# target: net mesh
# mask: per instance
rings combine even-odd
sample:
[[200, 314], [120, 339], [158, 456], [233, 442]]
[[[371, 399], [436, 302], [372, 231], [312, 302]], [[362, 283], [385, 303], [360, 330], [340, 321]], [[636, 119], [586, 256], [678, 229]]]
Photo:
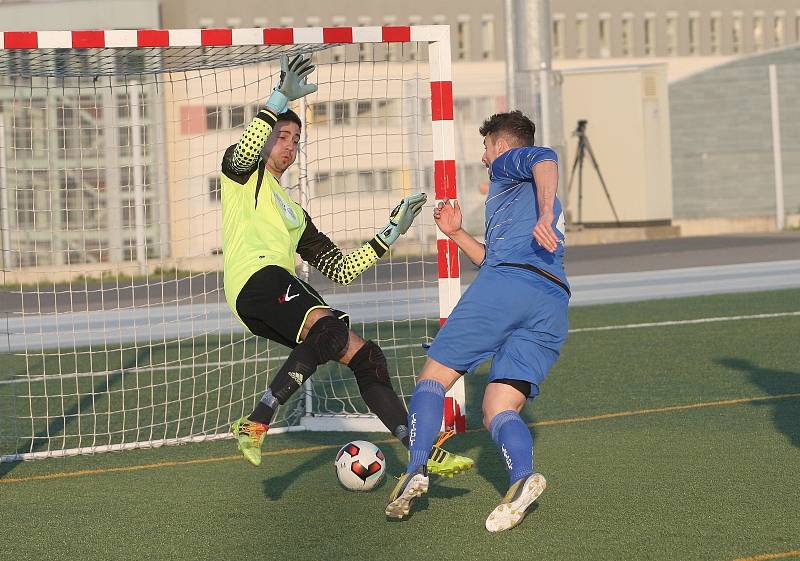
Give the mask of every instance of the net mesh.
[[[161, 49], [0, 50], [0, 179], [3, 261], [2, 308], [6, 330], [0, 375], [0, 454], [6, 458], [38, 457], [160, 445], [223, 437], [232, 420], [249, 413], [289, 350], [248, 334], [228, 310], [223, 291], [219, 165], [224, 150], [232, 144], [269, 94], [279, 71], [277, 60], [282, 52], [312, 52], [318, 67], [313, 77], [320, 90], [294, 106], [306, 122], [299, 161], [281, 179], [290, 194], [307, 209], [317, 226], [347, 252], [372, 237], [404, 194], [424, 190], [433, 198], [429, 69], [426, 50], [413, 43], [326, 46], [165, 48]], [[345, 288], [300, 265], [298, 270], [335, 308], [350, 312], [353, 330], [384, 347], [396, 391], [408, 397], [425, 352], [420, 343], [432, 337], [438, 327], [436, 244], [431, 214], [425, 210], [412, 228], [375, 267]], [[312, 384], [280, 409], [273, 428], [295, 428], [306, 415], [367, 414], [350, 370], [332, 363], [317, 371]]]

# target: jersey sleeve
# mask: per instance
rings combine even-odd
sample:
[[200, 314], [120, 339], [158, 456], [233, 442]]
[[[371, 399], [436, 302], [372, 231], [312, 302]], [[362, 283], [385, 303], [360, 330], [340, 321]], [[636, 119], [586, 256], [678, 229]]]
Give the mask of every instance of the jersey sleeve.
[[324, 234], [318, 231], [307, 212], [305, 212], [306, 226], [298, 243], [297, 252], [302, 259], [320, 271], [323, 275], [339, 284], [345, 285], [349, 284], [378, 261], [385, 253], [387, 249], [377, 238], [373, 238], [354, 251], [346, 255]]
[[558, 162], [557, 154], [552, 148], [532, 146], [521, 148], [513, 149], [495, 160], [492, 166], [492, 178], [497, 179], [509, 179], [517, 181], [531, 181], [533, 178], [532, 168], [537, 164], [544, 161], [551, 161]]
[[270, 111], [263, 108], [253, 119], [245, 129], [238, 143], [228, 148], [225, 153], [222, 163], [222, 174], [243, 185], [257, 168], [261, 152], [276, 122], [277, 117]]

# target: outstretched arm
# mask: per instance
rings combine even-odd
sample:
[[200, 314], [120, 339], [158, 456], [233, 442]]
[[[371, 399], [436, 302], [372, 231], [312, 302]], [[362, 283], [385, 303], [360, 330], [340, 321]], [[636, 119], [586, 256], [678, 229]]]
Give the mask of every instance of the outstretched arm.
[[385, 253], [387, 249], [377, 238], [373, 238], [351, 253], [346, 255], [324, 234], [318, 230], [306, 212], [306, 226], [297, 247], [297, 252], [302, 259], [317, 269], [328, 278], [339, 284], [348, 285], [365, 271], [374, 265]]
[[418, 193], [404, 198], [392, 212], [388, 224], [371, 239], [356, 250], [346, 255], [325, 235], [318, 231], [307, 212], [306, 215], [306, 227], [297, 246], [297, 253], [307, 262], [316, 268], [328, 278], [340, 284], [347, 285], [368, 269], [385, 254], [389, 246], [397, 240], [399, 236], [406, 233], [421, 210], [427, 199], [425, 193]]

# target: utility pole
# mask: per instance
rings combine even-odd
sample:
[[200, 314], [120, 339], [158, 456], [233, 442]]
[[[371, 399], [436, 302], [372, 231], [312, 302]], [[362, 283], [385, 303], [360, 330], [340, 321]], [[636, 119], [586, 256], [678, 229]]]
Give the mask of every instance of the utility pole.
[[[565, 153], [561, 106], [560, 76], [551, 69], [551, 23], [550, 0], [504, 0], [506, 44], [506, 96], [509, 110], [518, 109], [533, 119], [537, 127], [536, 144], [552, 147], [559, 155], [559, 159], [563, 160]], [[560, 174], [560, 183], [563, 184], [564, 174]]]

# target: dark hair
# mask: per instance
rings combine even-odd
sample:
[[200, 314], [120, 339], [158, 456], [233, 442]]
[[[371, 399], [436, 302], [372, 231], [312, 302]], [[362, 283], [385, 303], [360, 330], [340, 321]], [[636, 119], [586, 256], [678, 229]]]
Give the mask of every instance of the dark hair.
[[508, 112], [495, 114], [485, 120], [479, 130], [480, 134], [484, 137], [499, 134], [508, 136], [515, 140], [518, 146], [534, 146], [535, 124], [519, 110], [516, 110]]
[[277, 122], [286, 121], [294, 123], [302, 130], [302, 122], [299, 116], [295, 112], [290, 109], [286, 109], [285, 111], [277, 116]]

